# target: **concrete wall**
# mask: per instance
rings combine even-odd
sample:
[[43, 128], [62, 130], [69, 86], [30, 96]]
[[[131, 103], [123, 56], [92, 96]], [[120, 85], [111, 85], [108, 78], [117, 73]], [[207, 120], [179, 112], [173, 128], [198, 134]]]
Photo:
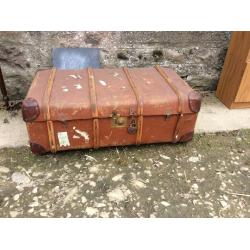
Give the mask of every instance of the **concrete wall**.
[[215, 90], [230, 38], [230, 32], [0, 32], [0, 64], [5, 77], [9, 95], [13, 98], [23, 98], [26, 93], [35, 73], [38, 69], [51, 67], [51, 48], [56, 47], [96, 47], [101, 48], [101, 63], [103, 67], [112, 67], [129, 66], [140, 67], [158, 64], [170, 67], [174, 69], [190, 84], [196, 89], [205, 90]]

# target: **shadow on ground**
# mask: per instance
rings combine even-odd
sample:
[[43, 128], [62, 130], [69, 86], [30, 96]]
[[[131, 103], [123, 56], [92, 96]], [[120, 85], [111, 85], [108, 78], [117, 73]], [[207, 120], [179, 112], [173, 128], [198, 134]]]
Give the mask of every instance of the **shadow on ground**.
[[62, 152], [55, 155], [36, 156], [31, 153], [28, 147], [1, 149], [0, 154], [0, 217], [7, 217], [250, 217], [250, 130], [209, 135], [196, 135], [193, 141], [186, 144], [168, 144], [124, 147], [93, 150]]

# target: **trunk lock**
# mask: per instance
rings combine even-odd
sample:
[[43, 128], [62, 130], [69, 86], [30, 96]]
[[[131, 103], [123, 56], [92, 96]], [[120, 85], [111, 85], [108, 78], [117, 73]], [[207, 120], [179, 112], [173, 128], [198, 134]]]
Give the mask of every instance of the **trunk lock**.
[[128, 133], [131, 134], [136, 134], [137, 132], [137, 128], [136, 117], [136, 113], [130, 109], [130, 114], [131, 118], [128, 129]]

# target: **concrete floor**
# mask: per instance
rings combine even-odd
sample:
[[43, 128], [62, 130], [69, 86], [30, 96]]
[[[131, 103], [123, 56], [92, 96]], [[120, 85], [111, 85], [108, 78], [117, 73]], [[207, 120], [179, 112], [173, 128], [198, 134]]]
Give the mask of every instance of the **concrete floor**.
[[[230, 110], [225, 107], [214, 95], [210, 94], [208, 96], [204, 97], [199, 115], [197, 121], [195, 129], [195, 133], [210, 133], [225, 131], [230, 131], [242, 129], [250, 129], [250, 109], [244, 109]], [[21, 116], [21, 112], [7, 112], [4, 110], [0, 110], [0, 133], [1, 137], [0, 142], [0, 148], [9, 147], [17, 147], [21, 146], [28, 145], [28, 137], [25, 125], [23, 121]]]

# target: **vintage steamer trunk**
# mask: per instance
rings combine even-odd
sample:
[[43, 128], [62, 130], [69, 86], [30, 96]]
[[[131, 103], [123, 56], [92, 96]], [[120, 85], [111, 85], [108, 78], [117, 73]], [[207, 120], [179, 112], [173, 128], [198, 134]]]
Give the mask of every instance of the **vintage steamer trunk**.
[[172, 70], [158, 66], [149, 68], [95, 69], [90, 68], [81, 70], [42, 70], [37, 73], [26, 98], [23, 102], [22, 108], [23, 118], [27, 125], [32, 153], [42, 154], [48, 151], [54, 152], [62, 150], [85, 148], [96, 148], [108, 146], [169, 142], [185, 142], [192, 139], [195, 124], [201, 101], [200, 95], [196, 92]]

